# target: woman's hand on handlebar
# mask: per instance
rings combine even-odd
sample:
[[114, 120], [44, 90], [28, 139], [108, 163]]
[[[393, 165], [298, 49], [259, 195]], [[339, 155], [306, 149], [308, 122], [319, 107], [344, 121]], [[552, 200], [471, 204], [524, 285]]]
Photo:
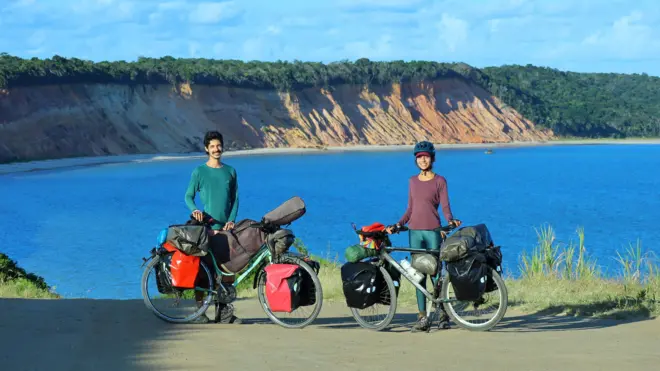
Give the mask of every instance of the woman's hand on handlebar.
[[398, 233], [408, 229], [404, 226], [401, 226], [401, 225], [397, 223], [397, 224], [386, 227], [385, 230], [388, 234]]
[[456, 219], [452, 219], [449, 223], [453, 228], [457, 228], [463, 223], [460, 220]]

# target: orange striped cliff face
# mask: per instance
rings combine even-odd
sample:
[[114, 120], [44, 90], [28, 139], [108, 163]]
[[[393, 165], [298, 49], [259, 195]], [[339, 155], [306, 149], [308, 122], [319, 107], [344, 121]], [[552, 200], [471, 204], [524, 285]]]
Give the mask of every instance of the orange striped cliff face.
[[10, 88], [0, 92], [0, 162], [116, 154], [194, 152], [202, 150], [201, 143], [204, 132], [211, 129], [222, 131], [230, 148], [314, 147], [327, 146], [410, 144], [423, 139], [439, 143], [474, 143], [548, 140], [554, 133], [539, 128], [482, 88], [459, 79], [442, 79], [429, 82], [396, 84], [380, 86], [337, 85], [329, 89], [309, 88], [291, 92], [228, 87], [182, 84], [176, 87], [165, 85], [135, 85], [89, 84], [51, 85]]

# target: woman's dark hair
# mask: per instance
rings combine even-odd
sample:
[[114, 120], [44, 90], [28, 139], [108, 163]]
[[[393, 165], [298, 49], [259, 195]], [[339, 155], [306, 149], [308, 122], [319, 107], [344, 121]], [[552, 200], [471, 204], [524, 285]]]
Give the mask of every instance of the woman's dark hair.
[[224, 147], [223, 137], [221, 133], [217, 131], [209, 131], [205, 134], [204, 139], [204, 146], [205, 148], [209, 146], [210, 142], [213, 140], [219, 140], [222, 147]]

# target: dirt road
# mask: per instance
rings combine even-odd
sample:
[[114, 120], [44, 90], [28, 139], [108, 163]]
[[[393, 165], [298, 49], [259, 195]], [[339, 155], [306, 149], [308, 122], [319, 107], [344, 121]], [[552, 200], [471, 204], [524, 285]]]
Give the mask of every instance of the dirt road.
[[287, 330], [269, 322], [254, 298], [236, 302], [239, 315], [246, 320], [244, 325], [173, 325], [162, 322], [148, 312], [141, 301], [83, 300], [34, 300], [0, 299], [0, 369], [9, 371], [30, 370], [282, 370], [419, 370], [426, 369], [449, 370], [615, 370], [653, 370], [660, 364], [660, 319], [626, 322], [518, 315], [511, 310], [498, 327], [489, 333], [475, 333], [455, 328], [443, 331], [435, 330], [429, 334], [408, 332], [413, 315], [399, 312], [396, 326], [388, 332], [379, 333], [358, 328], [344, 306], [339, 304], [326, 304], [316, 324], [301, 330]]

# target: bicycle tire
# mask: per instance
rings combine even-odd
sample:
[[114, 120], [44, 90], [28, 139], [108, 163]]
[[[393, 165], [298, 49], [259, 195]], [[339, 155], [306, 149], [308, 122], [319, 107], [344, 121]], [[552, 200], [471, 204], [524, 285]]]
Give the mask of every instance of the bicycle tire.
[[390, 325], [393, 319], [396, 312], [397, 306], [397, 299], [398, 299], [393, 281], [389, 273], [382, 265], [379, 269], [385, 281], [389, 291], [390, 295], [390, 308], [388, 313], [384, 319], [377, 325], [372, 325], [365, 321], [359, 313], [357, 308], [350, 308], [351, 313], [354, 318], [359, 325], [364, 328], [377, 331], [381, 331], [386, 328]]
[[[457, 324], [460, 327], [472, 331], [489, 331], [499, 323], [506, 313], [508, 306], [508, 291], [504, 281], [496, 270], [489, 267], [490, 274], [500, 293], [500, 306], [494, 317], [493, 317], [484, 324], [471, 324], [462, 319], [455, 311], [451, 303], [444, 303], [445, 310], [453, 322]], [[448, 299], [448, 293], [450, 282], [449, 278], [445, 277], [442, 284], [441, 298]]]
[[[143, 272], [141, 283], [141, 288], [144, 304], [160, 319], [169, 323], [187, 323], [195, 320], [208, 310], [211, 304], [214, 295], [208, 295], [200, 308], [191, 315], [182, 319], [174, 318], [168, 316], [156, 309], [149, 298], [148, 291], [148, 281], [149, 273], [161, 260], [160, 256], [156, 256], [148, 263]], [[214, 282], [210, 272], [204, 261], [200, 261], [200, 269], [206, 273], [208, 280], [211, 284]]]
[[304, 321], [299, 324], [289, 324], [276, 317], [274, 313], [269, 309], [263, 288], [265, 287], [266, 273], [262, 271], [260, 274], [257, 289], [258, 299], [262, 308], [271, 321], [285, 328], [292, 329], [301, 329], [312, 323], [319, 316], [323, 303], [323, 292], [321, 284], [317, 274], [309, 265], [299, 258], [291, 257], [282, 257], [279, 262], [286, 264], [294, 264], [299, 266], [309, 274], [315, 287], [315, 292], [316, 306], [311, 315]]

